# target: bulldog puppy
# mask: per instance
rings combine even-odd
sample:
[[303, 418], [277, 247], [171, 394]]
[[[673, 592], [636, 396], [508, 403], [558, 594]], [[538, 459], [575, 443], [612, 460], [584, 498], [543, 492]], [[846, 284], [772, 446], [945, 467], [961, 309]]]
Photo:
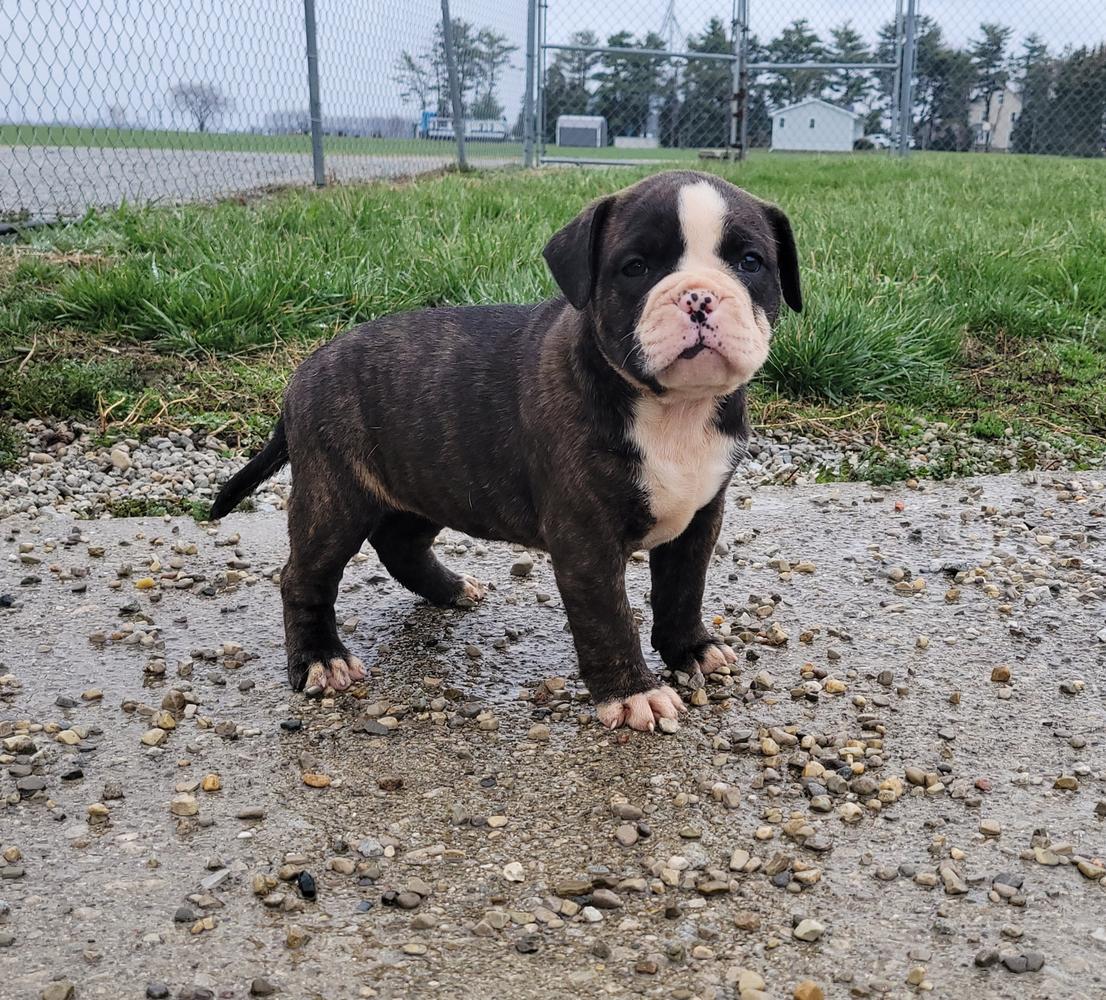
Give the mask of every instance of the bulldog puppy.
[[650, 549], [652, 645], [670, 670], [709, 672], [736, 658], [728, 646], [713, 642], [700, 617], [705, 575], [722, 520], [726, 488], [748, 429], [744, 388], [766, 359], [781, 301], [801, 309], [800, 279], [792, 230], [784, 213], [714, 175], [676, 170], [657, 174], [589, 206], [550, 239], [543, 254], [563, 297], [536, 304], [438, 308], [393, 315], [356, 327], [320, 348], [301, 365], [289, 383], [272, 440], [222, 489], [211, 514], [221, 517], [288, 461], [294, 474], [288, 512], [290, 555], [281, 577], [289, 679], [296, 690], [344, 689], [366, 673], [337, 635], [334, 604], [344, 567], [367, 538], [394, 579], [433, 604], [470, 603], [484, 594], [482, 583], [444, 567], [430, 546], [445, 525], [476, 538], [513, 542], [548, 551], [577, 651], [580, 672], [604, 725], [646, 730], [684, 710], [680, 697], [647, 667], [626, 592], [623, 571], [632, 550]]

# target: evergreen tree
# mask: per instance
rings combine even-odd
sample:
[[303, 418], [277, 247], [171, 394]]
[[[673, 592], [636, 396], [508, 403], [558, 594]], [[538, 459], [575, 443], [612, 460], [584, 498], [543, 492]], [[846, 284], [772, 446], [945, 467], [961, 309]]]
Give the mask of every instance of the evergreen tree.
[[[545, 76], [544, 99], [545, 138], [548, 143], [555, 143], [556, 120], [559, 115], [582, 115], [588, 113], [591, 96], [589, 88], [595, 72], [600, 65], [601, 55], [595, 52], [571, 50], [558, 50], [552, 60]], [[571, 44], [589, 47], [598, 46], [598, 37], [592, 31], [578, 31], [569, 38]]]
[[[687, 66], [685, 80], [685, 98], [679, 129], [679, 146], [721, 147], [728, 144], [730, 129], [732, 89], [733, 78], [730, 64], [720, 60], [689, 60]], [[694, 52], [729, 53], [732, 49], [724, 21], [714, 16], [699, 34], [688, 38], [688, 50]]]
[[1022, 106], [1011, 136], [1012, 150], [1019, 153], [1041, 153], [1047, 140], [1050, 123], [1050, 105], [1054, 76], [1054, 64], [1049, 54], [1047, 46], [1037, 34], [1032, 34], [1024, 40], [1022, 51], [1015, 63], [1015, 72], [1018, 77]]
[[[824, 95], [828, 101], [851, 110], [858, 102], [862, 102], [873, 89], [873, 80], [866, 70], [836, 70], [831, 72]], [[827, 61], [861, 63], [873, 61], [868, 45], [850, 22], [846, 21], [839, 26], [831, 29], [831, 43], [826, 53]]]
[[[593, 75], [598, 84], [592, 102], [596, 113], [606, 117], [609, 137], [644, 135], [648, 124], [651, 101], [657, 90], [664, 62], [648, 56], [636, 56], [626, 53], [603, 53], [602, 68]], [[664, 48], [664, 40], [651, 31], [641, 42], [636, 42], [631, 32], [622, 31], [608, 37], [607, 46], [611, 48], [636, 48], [657, 49]]]
[[[825, 49], [818, 36], [813, 30], [806, 19], [796, 19], [784, 28], [779, 36], [768, 44], [767, 50], [770, 60], [778, 62], [810, 62], [825, 59]], [[783, 70], [776, 73], [768, 88], [769, 98], [775, 108], [787, 106], [811, 97], [818, 97], [826, 85], [827, 73], [821, 70]]]
[[[975, 94], [984, 102], [983, 121], [990, 124], [993, 99], [996, 93], [1003, 91], [1009, 78], [1006, 57], [1006, 47], [1013, 29], [991, 22], [981, 24], [980, 29], [982, 37], [970, 43], [970, 68], [974, 73]], [[992, 133], [991, 129], [984, 129], [985, 148], [990, 149]]]
[[1102, 157], [1106, 140], [1106, 44], [1093, 48], [1082, 47], [1064, 55], [1057, 67], [1054, 98], [1051, 104], [1051, 126], [1042, 152], [1091, 157]]

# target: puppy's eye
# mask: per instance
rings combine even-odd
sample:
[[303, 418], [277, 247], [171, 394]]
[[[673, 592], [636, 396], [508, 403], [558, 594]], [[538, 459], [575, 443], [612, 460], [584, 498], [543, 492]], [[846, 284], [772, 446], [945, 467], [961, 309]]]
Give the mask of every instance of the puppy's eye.
[[742, 258], [739, 264], [739, 269], [747, 273], [755, 273], [759, 271], [763, 265], [763, 261], [761, 257], [754, 253], [746, 253]]
[[644, 276], [648, 269], [645, 261], [639, 257], [635, 257], [626, 262], [621, 268], [621, 272], [624, 276], [633, 278]]

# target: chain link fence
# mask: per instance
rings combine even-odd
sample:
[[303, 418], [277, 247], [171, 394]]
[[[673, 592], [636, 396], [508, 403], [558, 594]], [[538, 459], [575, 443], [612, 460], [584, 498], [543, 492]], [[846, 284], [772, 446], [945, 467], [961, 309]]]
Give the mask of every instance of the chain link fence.
[[[459, 132], [469, 161], [478, 166], [519, 162], [527, 14], [524, 1], [451, 0], [447, 33], [441, 0], [289, 0], [187, 0], [173, 5], [143, 0], [73, 0], [69, 3], [0, 0], [0, 223], [77, 216], [90, 207], [214, 199], [270, 187], [412, 175], [457, 163]], [[463, 126], [457, 129], [446, 56], [452, 55]], [[319, 100], [313, 116], [308, 64], [317, 74]], [[308, 59], [312, 40], [317, 60]]]
[[1106, 5], [1090, 0], [1004, 0], [856, 0], [828, 5], [796, 0], [620, 0], [601, 5], [582, 0], [538, 0], [538, 154], [544, 162], [586, 162], [592, 160], [692, 159], [714, 155], [741, 156], [748, 150], [841, 152], [879, 149], [1103, 156], [1106, 113]]
[[744, 155], [749, 150], [841, 152], [884, 149], [1103, 156], [1106, 113], [1106, 5], [1091, 0], [861, 0], [819, 5], [806, 0], [483, 0], [284, 0], [189, 0], [172, 6], [147, 0], [75, 0], [71, 3], [0, 0], [0, 223], [77, 216], [92, 206], [213, 199], [281, 185], [341, 182], [415, 174], [455, 164], [695, 162], [699, 157]]

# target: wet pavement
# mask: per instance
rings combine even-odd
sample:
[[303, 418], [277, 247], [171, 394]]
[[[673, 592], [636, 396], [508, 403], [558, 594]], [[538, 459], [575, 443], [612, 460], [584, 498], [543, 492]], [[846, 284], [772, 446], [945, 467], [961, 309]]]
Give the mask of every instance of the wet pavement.
[[[678, 678], [691, 711], [672, 735], [602, 731], [576, 677], [570, 638], [547, 558], [536, 552], [529, 576], [511, 575], [519, 551], [444, 533], [441, 558], [493, 586], [475, 611], [429, 608], [388, 579], [371, 553], [349, 565], [337, 605], [347, 642], [373, 670], [354, 692], [312, 703], [286, 689], [276, 572], [285, 555], [283, 514], [235, 514], [216, 529], [181, 519], [86, 520], [9, 518], [0, 529], [0, 994], [11, 998], [276, 995], [294, 997], [811, 997], [1090, 998], [1106, 994], [1106, 702], [1106, 493], [1090, 472], [1067, 479], [1014, 475], [878, 490], [863, 484], [732, 490], [721, 543], [708, 577], [704, 615], [739, 653], [732, 676]], [[628, 589], [648, 637], [648, 566], [643, 555], [629, 563]]]

